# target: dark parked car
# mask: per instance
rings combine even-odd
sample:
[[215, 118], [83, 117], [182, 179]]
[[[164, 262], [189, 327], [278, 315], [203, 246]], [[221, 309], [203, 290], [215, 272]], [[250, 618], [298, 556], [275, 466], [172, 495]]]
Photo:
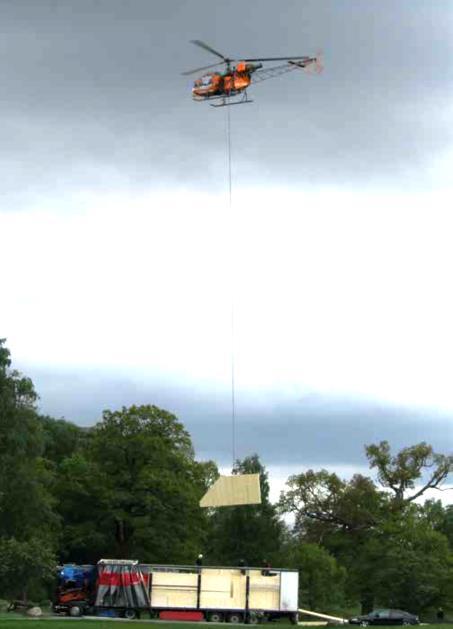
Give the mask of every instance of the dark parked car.
[[350, 619], [348, 623], [359, 625], [365, 627], [369, 625], [380, 625], [384, 626], [395, 625], [414, 625], [419, 624], [419, 619], [416, 615], [403, 611], [395, 609], [378, 609], [366, 615], [361, 615]]

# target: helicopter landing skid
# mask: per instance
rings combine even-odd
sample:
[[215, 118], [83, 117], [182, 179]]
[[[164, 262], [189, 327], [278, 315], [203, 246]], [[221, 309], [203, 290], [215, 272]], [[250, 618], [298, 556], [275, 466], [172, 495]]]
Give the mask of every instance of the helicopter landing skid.
[[245, 92], [240, 100], [232, 102], [227, 102], [227, 99], [232, 97], [230, 96], [223, 96], [217, 97], [221, 99], [222, 99], [222, 103], [218, 104], [210, 103], [210, 106], [218, 108], [219, 107], [224, 107], [228, 106], [239, 105], [248, 103], [252, 103], [255, 101], [248, 99], [247, 94]]
[[248, 103], [252, 103], [255, 101], [251, 100], [240, 100], [242, 101], [238, 101], [230, 103], [224, 102], [220, 104], [216, 104], [210, 103], [210, 106], [218, 108], [220, 107], [224, 107], [236, 105], [240, 105]]

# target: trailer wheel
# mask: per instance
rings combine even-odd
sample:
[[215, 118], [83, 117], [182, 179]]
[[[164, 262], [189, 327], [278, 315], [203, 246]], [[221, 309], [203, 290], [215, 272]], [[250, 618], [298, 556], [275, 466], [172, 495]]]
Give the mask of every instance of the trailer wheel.
[[264, 614], [259, 613], [255, 612], [249, 612], [248, 616], [247, 621], [249, 625], [259, 625], [263, 622]]
[[224, 618], [222, 613], [218, 612], [213, 612], [208, 615], [208, 621], [211, 622], [217, 622], [215, 623], [223, 622]]
[[137, 611], [134, 609], [126, 609], [124, 612], [124, 617], [127, 619], [132, 620], [137, 618]]
[[80, 607], [76, 605], [69, 607], [69, 615], [72, 617], [78, 617], [82, 615], [83, 611], [84, 610]]
[[242, 623], [242, 615], [238, 613], [230, 613], [228, 617], [228, 622], [236, 624]]

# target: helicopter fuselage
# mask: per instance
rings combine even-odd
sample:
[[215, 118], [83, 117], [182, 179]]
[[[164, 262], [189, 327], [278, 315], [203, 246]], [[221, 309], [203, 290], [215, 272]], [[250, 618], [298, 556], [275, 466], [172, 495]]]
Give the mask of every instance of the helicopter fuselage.
[[223, 73], [216, 72], [206, 74], [199, 79], [195, 80], [192, 91], [193, 98], [196, 100], [205, 100], [213, 97], [224, 96], [233, 96], [246, 90], [251, 82], [251, 77], [252, 73], [262, 67], [262, 64], [255, 64], [240, 62], [237, 66]]

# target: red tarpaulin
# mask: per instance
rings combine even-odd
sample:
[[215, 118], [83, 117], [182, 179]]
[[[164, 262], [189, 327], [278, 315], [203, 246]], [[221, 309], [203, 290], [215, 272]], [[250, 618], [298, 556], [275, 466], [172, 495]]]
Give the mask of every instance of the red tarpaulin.
[[101, 560], [98, 564], [98, 575], [95, 605], [99, 607], [142, 608], [150, 608], [150, 603], [148, 589], [148, 575], [143, 574], [141, 569], [137, 562], [115, 562], [112, 560]]

